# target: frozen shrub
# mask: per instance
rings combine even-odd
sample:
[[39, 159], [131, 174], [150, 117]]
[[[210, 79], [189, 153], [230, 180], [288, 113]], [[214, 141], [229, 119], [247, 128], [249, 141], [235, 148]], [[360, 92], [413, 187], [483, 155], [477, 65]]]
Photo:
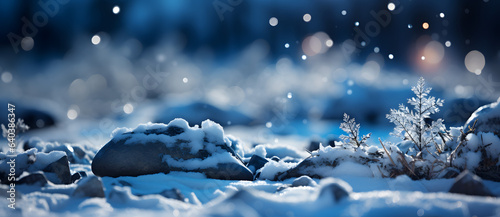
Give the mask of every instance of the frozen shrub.
[[359, 135], [360, 124], [356, 123], [354, 118], [351, 119], [350, 116], [344, 113], [343, 121], [345, 121], [340, 125], [340, 129], [349, 134], [347, 135], [341, 135], [340, 137], [344, 142], [345, 144], [349, 144], [353, 146], [358, 148], [361, 146], [366, 146], [365, 142], [371, 135], [371, 133], [368, 134], [361, 137]]
[[443, 100], [429, 95], [431, 88], [426, 88], [424, 79], [421, 77], [416, 86], [412, 87], [412, 90], [416, 96], [408, 99], [408, 103], [413, 106], [413, 110], [407, 109], [409, 108], [401, 104], [398, 109], [391, 109], [390, 113], [386, 116], [390, 121], [396, 125], [396, 126], [392, 135], [413, 142], [415, 148], [420, 152], [434, 144], [437, 149], [440, 149], [437, 141], [439, 140], [439, 133], [446, 130], [442, 119], [439, 119], [430, 123], [426, 123], [426, 119], [430, 118], [430, 115], [439, 112], [439, 108], [443, 106]]

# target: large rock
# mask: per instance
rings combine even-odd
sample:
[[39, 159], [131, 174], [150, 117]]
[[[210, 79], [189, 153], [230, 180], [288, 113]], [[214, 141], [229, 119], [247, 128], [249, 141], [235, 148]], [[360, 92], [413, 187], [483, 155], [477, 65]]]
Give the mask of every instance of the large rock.
[[498, 102], [485, 105], [477, 109], [470, 117], [467, 121], [464, 126], [464, 132], [471, 128], [475, 128], [475, 132], [492, 132], [496, 134], [496, 135], [500, 135], [500, 106], [498, 106]]
[[203, 122], [201, 127], [190, 127], [184, 119], [176, 119], [167, 124], [143, 124], [134, 129], [118, 129], [113, 132], [113, 139], [104, 146], [96, 155], [92, 163], [92, 172], [99, 176], [109, 176], [113, 177], [124, 176], [136, 176], [148, 174], [165, 173], [172, 171], [197, 172], [203, 173], [209, 178], [232, 180], [253, 180], [252, 171], [245, 167], [240, 159], [231, 148], [231, 141], [225, 137], [221, 126], [209, 120]]
[[77, 183], [78, 185], [76, 189], [74, 190], [73, 195], [75, 197], [101, 197], [101, 198], [105, 197], [104, 188], [103, 189], [103, 184], [100, 178], [95, 176], [90, 176], [84, 178]]
[[465, 170], [459, 175], [455, 178], [455, 182], [454, 183], [448, 192], [453, 193], [470, 195], [483, 196], [494, 196], [489, 189], [487, 189], [485, 185], [483, 183], [481, 178], [467, 170]]

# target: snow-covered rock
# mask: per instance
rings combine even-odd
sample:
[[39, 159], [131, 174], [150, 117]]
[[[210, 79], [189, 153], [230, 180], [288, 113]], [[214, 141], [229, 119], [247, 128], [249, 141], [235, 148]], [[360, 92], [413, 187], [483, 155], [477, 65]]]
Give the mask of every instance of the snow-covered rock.
[[47, 179], [43, 173], [44, 172], [36, 171], [38, 172], [29, 173], [25, 173], [19, 177], [16, 183], [17, 184], [35, 185], [44, 186], [48, 183]]
[[477, 109], [470, 117], [465, 124], [464, 131], [466, 131], [473, 127], [475, 128], [475, 132], [491, 132], [497, 134], [495, 135], [500, 135], [500, 106], [498, 106], [499, 102], [495, 102], [490, 104], [485, 105]]
[[105, 197], [104, 189], [103, 188], [103, 184], [100, 178], [96, 176], [90, 176], [81, 180], [77, 183], [78, 185], [76, 189], [74, 191], [72, 195], [76, 197]]
[[49, 153], [45, 153], [37, 152], [36, 147], [27, 151], [18, 154], [14, 157], [1, 153], [0, 154], [0, 179], [3, 183], [7, 183], [7, 176], [10, 169], [10, 162], [15, 161], [15, 177], [18, 178], [25, 172], [31, 173], [38, 171], [43, 171], [47, 179], [53, 183], [58, 184], [71, 184], [71, 176], [69, 166], [68, 159], [65, 153], [61, 151], [53, 151]]
[[[64, 155], [56, 161], [51, 163], [46, 167], [43, 170], [51, 181], [57, 184], [68, 184], [72, 183], [71, 180], [71, 175], [69, 166], [68, 157]], [[55, 181], [53, 177], [52, 180], [49, 175], [50, 175], [54, 173], [55, 177], [60, 181]]]
[[180, 119], [176, 119], [167, 124], [141, 124], [136, 129], [118, 128], [113, 133], [113, 139], [104, 146], [96, 155], [92, 163], [92, 170], [96, 175], [116, 177], [121, 176], [135, 176], [158, 173], [167, 173], [171, 171], [200, 172], [204, 174], [209, 178], [232, 180], [253, 180], [253, 175], [231, 148], [231, 141], [224, 136], [224, 131], [220, 125], [210, 120], [203, 121], [201, 127], [190, 127], [187, 121]]
[[323, 202], [327, 202], [327, 203], [330, 201], [334, 202], [331, 204], [338, 202], [343, 199], [347, 197], [349, 197], [349, 195], [352, 191], [352, 187], [346, 182], [342, 180], [333, 178], [326, 178], [328, 179], [324, 179], [321, 183], [321, 187], [320, 192], [318, 198], [320, 200]]
[[247, 165], [248, 168], [254, 173], [265, 165], [268, 161], [267, 159], [262, 157], [262, 156], [257, 155], [253, 155]]
[[304, 176], [306, 175], [300, 177], [293, 180], [291, 187], [307, 186], [311, 186], [312, 187], [317, 185], [317, 183], [312, 179], [308, 176]]
[[483, 196], [494, 196], [489, 189], [484, 186], [482, 179], [476, 175], [467, 170], [464, 170], [460, 175], [455, 178], [455, 181], [449, 191], [450, 193], [454, 193], [470, 195]]
[[374, 156], [372, 156], [361, 149], [354, 150], [352, 149], [346, 149], [339, 147], [326, 146], [325, 147], [313, 152], [311, 156], [302, 161], [294, 167], [284, 172], [277, 173], [275, 177], [276, 180], [283, 180], [295, 177], [299, 177], [305, 175], [315, 178], [323, 178], [338, 175], [373, 176], [373, 175], [368, 164], [379, 160], [374, 160]]
[[78, 171], [80, 172], [77, 172], [72, 175], [71, 176], [71, 182], [74, 183], [79, 180], [85, 177], [87, 177], [87, 176], [86, 172], [82, 171]]
[[61, 151], [65, 152], [67, 156], [70, 163], [88, 164], [92, 161], [94, 154], [95, 156], [95, 151], [89, 150], [91, 148], [89, 147], [78, 144], [74, 144], [55, 142], [47, 142], [37, 137], [34, 137], [24, 142], [23, 149], [28, 150], [32, 148], [36, 148], [39, 152], [48, 153], [52, 151]]

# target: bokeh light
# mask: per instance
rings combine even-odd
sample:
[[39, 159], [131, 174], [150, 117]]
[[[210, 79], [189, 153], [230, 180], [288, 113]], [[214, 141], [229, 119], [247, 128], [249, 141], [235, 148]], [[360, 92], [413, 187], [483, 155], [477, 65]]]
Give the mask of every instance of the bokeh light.
[[278, 19], [275, 17], [271, 17], [269, 20], [269, 24], [272, 26], [277, 26], [278, 24]]
[[473, 50], [468, 53], [465, 58], [465, 65], [468, 71], [469, 71], [476, 74], [476, 75], [480, 75], [485, 65], [485, 59], [484, 55], [480, 52], [476, 50]]
[[92, 44], [97, 45], [101, 42], [101, 39], [99, 35], [94, 35], [91, 40]]
[[425, 22], [422, 24], [423, 29], [428, 29], [429, 27], [429, 23]]

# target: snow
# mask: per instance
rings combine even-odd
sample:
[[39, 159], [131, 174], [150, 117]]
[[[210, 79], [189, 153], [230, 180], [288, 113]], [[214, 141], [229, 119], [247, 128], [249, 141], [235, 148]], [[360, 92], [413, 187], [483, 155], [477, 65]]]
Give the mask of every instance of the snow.
[[[414, 216], [423, 209], [425, 215], [446, 216], [494, 216], [499, 214], [500, 199], [494, 198], [470, 196], [446, 193], [453, 183], [453, 179], [443, 179], [414, 181], [406, 176], [400, 176], [394, 179], [362, 177], [356, 176], [319, 180], [318, 185], [314, 187], [289, 187], [280, 192], [276, 192], [278, 187], [291, 184], [293, 178], [282, 182], [264, 181], [234, 181], [207, 179], [199, 173], [173, 172], [169, 174], [157, 174], [134, 177], [102, 178], [107, 198], [70, 198], [68, 195], [77, 185], [69, 185], [69, 189], [63, 185], [54, 185], [44, 188], [43, 192], [25, 190], [30, 186], [19, 187], [18, 191], [24, 192], [18, 206], [23, 207], [22, 212], [24, 216], [66, 216], [70, 214], [76, 216], [86, 216], [90, 215], [105, 216], [113, 215], [128, 216], [138, 214], [142, 216], [172, 215], [185, 216], [211, 216], [218, 213], [224, 216], [233, 216], [243, 213], [253, 213], [259, 216], [323, 216], [327, 215], [350, 216]], [[322, 188], [333, 182], [338, 183], [350, 192], [349, 197], [339, 202], [329, 201], [319, 197]], [[163, 190], [177, 187], [188, 200], [182, 201], [162, 197], [156, 194]], [[498, 195], [500, 194], [500, 183], [485, 180], [485, 185]], [[1, 200], [0, 215], [7, 214], [6, 201]], [[125, 181], [132, 186], [121, 186], [118, 181]], [[241, 197], [233, 196], [239, 192]]]
[[[190, 152], [194, 154], [204, 148], [211, 152], [215, 151], [215, 146], [212, 144], [225, 144], [224, 132], [221, 126], [213, 121], [208, 120], [202, 121], [202, 126], [200, 129], [198, 126], [190, 127], [187, 121], [183, 119], [175, 119], [167, 124], [155, 123], [140, 124], [135, 129], [125, 128], [118, 128], [114, 130], [112, 134], [113, 140], [118, 141], [123, 139], [127, 139], [124, 145], [142, 144], [161, 142], [170, 147], [180, 139], [183, 141], [188, 141], [185, 143], [181, 143], [180, 146], [185, 146], [190, 148]], [[177, 135], [171, 136], [163, 134], [147, 133], [148, 131], [160, 129], [166, 129], [173, 126], [181, 128], [185, 131]], [[203, 144], [205, 137], [209, 143], [205, 146]], [[134, 136], [131, 136], [132, 132]]]
[[40, 152], [36, 153], [36, 164], [39, 169], [43, 169], [51, 163], [67, 155], [66, 154], [66, 153], [62, 151], [53, 151], [49, 153], [44, 153]]
[[217, 164], [228, 163], [238, 163], [232, 155], [228, 152], [221, 153], [215, 153], [210, 156], [204, 159], [200, 159], [196, 158], [186, 160], [180, 159], [175, 159], [168, 155], [164, 155], [162, 159], [165, 162], [170, 166], [180, 168], [191, 170], [203, 169], [210, 168], [217, 168]]
[[372, 170], [368, 167], [367, 166], [352, 162], [344, 162], [339, 165], [334, 168], [333, 168], [331, 173], [336, 177], [351, 176], [372, 177], [373, 177], [373, 175]]
[[266, 158], [267, 154], [267, 152], [265, 146], [261, 145], [257, 145], [255, 148], [254, 155], [256, 155], [262, 157], [262, 158]]
[[274, 161], [269, 161], [269, 162], [265, 164], [263, 168], [259, 169], [258, 172], [260, 171], [260, 179], [263, 179], [274, 180], [275, 176], [279, 173], [284, 172], [292, 168], [298, 164], [296, 163], [290, 163], [283, 161], [276, 162]]

